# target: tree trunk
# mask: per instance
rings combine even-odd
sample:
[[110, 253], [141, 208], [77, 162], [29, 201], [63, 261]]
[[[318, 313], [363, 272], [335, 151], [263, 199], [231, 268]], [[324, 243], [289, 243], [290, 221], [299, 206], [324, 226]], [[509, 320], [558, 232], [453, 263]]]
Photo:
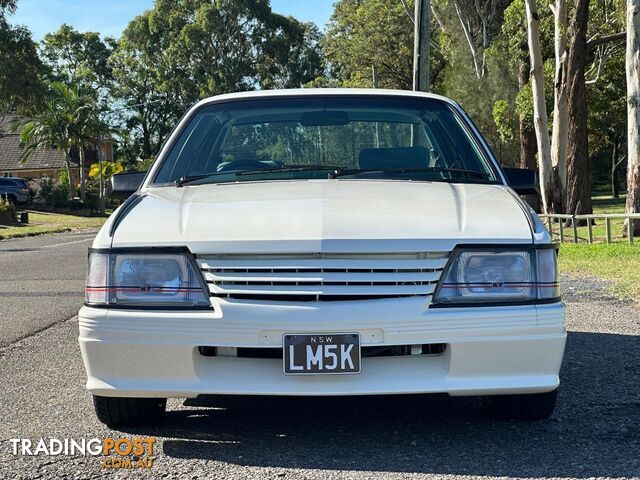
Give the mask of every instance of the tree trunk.
[[566, 0], [555, 0], [555, 6], [551, 5], [554, 16], [555, 34], [555, 68], [553, 125], [551, 145], [551, 155], [553, 172], [552, 197], [552, 211], [556, 213], [564, 213], [564, 201], [567, 184], [567, 145], [568, 103], [566, 83], [567, 45], [566, 33], [567, 25], [567, 7]]
[[531, 65], [532, 86], [534, 110], [534, 125], [536, 133], [538, 150], [538, 162], [543, 211], [548, 214], [551, 203], [552, 183], [551, 152], [544, 92], [544, 74], [539, 35], [539, 17], [536, 5], [536, 0], [525, 0], [527, 19], [528, 40]]
[[142, 149], [142, 156], [144, 160], [152, 156], [151, 147], [151, 140], [150, 138], [151, 134], [148, 126], [146, 120], [143, 120], [142, 125], [142, 138], [143, 142]]
[[79, 170], [80, 192], [80, 200], [85, 203], [86, 200], [85, 163], [85, 149], [83, 144], [79, 144]]
[[615, 200], [619, 198], [619, 181], [618, 166], [619, 148], [620, 144], [617, 138], [613, 142], [612, 154], [611, 165], [611, 184], [612, 196]]
[[73, 182], [71, 164], [70, 153], [70, 149], [64, 149], [64, 159], [67, 172], [69, 187], [69, 199], [73, 199], [76, 195], [75, 187]]
[[568, 111], [569, 119], [568, 123], [567, 176], [567, 189], [566, 212], [572, 214], [592, 214], [591, 189], [591, 178], [588, 148], [587, 115], [587, 104], [585, 78], [586, 46], [586, 39], [588, 16], [589, 0], [575, 0], [574, 15], [571, 22], [572, 41], [569, 49], [567, 67]]
[[[626, 62], [627, 103], [628, 113], [628, 147], [627, 158], [628, 162], [627, 177], [627, 190], [626, 213], [640, 213], [640, 0], [627, 0], [627, 29]], [[633, 236], [640, 235], [640, 220], [636, 220], [634, 223]], [[625, 234], [630, 229], [625, 225]]]
[[[535, 131], [531, 127], [525, 116], [521, 114], [519, 118], [520, 157], [519, 167], [533, 170], [537, 169], [536, 155], [537, 151]], [[523, 89], [529, 80], [530, 74], [530, 67], [528, 59], [526, 61], [522, 61], [519, 70], [518, 80], [519, 90]], [[536, 194], [534, 195], [526, 195], [524, 198], [536, 212], [541, 212], [541, 205], [540, 196]]]
[[468, 25], [464, 21], [460, 8], [458, 1], [454, 0], [454, 4], [455, 10], [459, 20], [464, 34], [471, 54], [474, 66], [474, 70], [478, 79], [480, 79], [483, 72], [481, 73], [478, 60], [478, 52], [476, 48], [470, 31]]
[[[537, 169], [536, 155], [537, 151], [536, 139], [535, 132], [528, 123], [526, 118], [522, 113], [519, 117], [520, 156], [520, 168], [524, 168], [533, 170]], [[522, 62], [520, 66], [518, 80], [519, 90], [523, 89], [529, 80], [530, 76], [530, 65], [528, 60]]]

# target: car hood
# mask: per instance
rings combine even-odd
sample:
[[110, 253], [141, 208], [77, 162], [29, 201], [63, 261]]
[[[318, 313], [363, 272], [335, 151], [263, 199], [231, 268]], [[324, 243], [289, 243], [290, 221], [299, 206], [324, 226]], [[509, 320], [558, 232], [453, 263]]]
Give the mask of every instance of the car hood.
[[528, 216], [505, 186], [432, 182], [350, 180], [332, 180], [282, 181], [149, 188], [142, 199], [118, 224], [111, 242], [113, 247], [186, 246], [194, 253], [295, 253], [326, 252], [449, 251], [459, 244], [502, 243], [533, 243]]

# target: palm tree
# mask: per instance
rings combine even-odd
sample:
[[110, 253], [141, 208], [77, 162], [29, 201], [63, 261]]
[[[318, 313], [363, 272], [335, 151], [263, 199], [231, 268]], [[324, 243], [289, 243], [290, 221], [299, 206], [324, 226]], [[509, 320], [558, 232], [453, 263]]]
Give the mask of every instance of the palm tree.
[[90, 96], [81, 94], [77, 88], [72, 88], [60, 82], [53, 82], [50, 87], [50, 93], [39, 113], [33, 116], [21, 119], [16, 126], [21, 129], [20, 136], [23, 149], [20, 159], [24, 161], [37, 150], [57, 148], [62, 152], [69, 180], [69, 194], [71, 199], [75, 197], [75, 187], [71, 174], [71, 149], [78, 148], [80, 156], [80, 175], [81, 197], [84, 201], [84, 149], [88, 136], [87, 131], [94, 115], [96, 107], [94, 100]]

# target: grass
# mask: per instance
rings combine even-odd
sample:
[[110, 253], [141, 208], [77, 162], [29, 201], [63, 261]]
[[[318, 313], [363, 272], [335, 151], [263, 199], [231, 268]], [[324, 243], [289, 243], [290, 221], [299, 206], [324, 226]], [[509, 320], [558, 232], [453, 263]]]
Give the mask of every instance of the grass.
[[[570, 274], [596, 277], [613, 282], [609, 292], [616, 297], [635, 299], [640, 298], [640, 239], [636, 238], [635, 245], [628, 245], [628, 239], [622, 236], [623, 219], [611, 219], [612, 244], [606, 244], [606, 230], [604, 221], [600, 220], [592, 228], [595, 244], [586, 244], [588, 237], [588, 227], [578, 227], [579, 244], [570, 243], [573, 239], [573, 227], [565, 228], [565, 242], [561, 246], [559, 258], [559, 267], [561, 272]], [[624, 213], [626, 197], [622, 195], [618, 200], [604, 194], [592, 197], [594, 214], [605, 213]], [[558, 225], [553, 225], [554, 237], [558, 241]]]
[[640, 245], [631, 246], [623, 243], [609, 244], [604, 243], [592, 244], [578, 244], [566, 243], [561, 246], [559, 258], [559, 269], [563, 273], [601, 278], [613, 282], [609, 292], [618, 298], [635, 299], [640, 298]]
[[105, 221], [107, 217], [86, 217], [54, 213], [37, 212], [29, 211], [29, 225], [21, 225], [4, 228], [0, 228], [0, 240], [4, 239], [22, 237], [33, 236], [51, 233], [57, 233], [75, 230], [88, 229], [98, 229]]

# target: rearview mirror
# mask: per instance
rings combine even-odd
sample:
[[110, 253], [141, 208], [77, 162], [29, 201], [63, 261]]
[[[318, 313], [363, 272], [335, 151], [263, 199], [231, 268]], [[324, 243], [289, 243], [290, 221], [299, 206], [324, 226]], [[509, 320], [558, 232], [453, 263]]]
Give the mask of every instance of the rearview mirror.
[[503, 168], [509, 184], [519, 195], [535, 195], [539, 194], [536, 172], [528, 169], [514, 168]]
[[306, 112], [301, 114], [300, 120], [300, 124], [304, 126], [324, 126], [345, 125], [349, 124], [349, 118], [346, 112], [342, 111], [328, 111], [323, 111]]
[[121, 173], [113, 175], [110, 180], [111, 186], [111, 190], [110, 197], [121, 200], [125, 200], [139, 189], [146, 175], [146, 172], [135, 172], [131, 173]]

